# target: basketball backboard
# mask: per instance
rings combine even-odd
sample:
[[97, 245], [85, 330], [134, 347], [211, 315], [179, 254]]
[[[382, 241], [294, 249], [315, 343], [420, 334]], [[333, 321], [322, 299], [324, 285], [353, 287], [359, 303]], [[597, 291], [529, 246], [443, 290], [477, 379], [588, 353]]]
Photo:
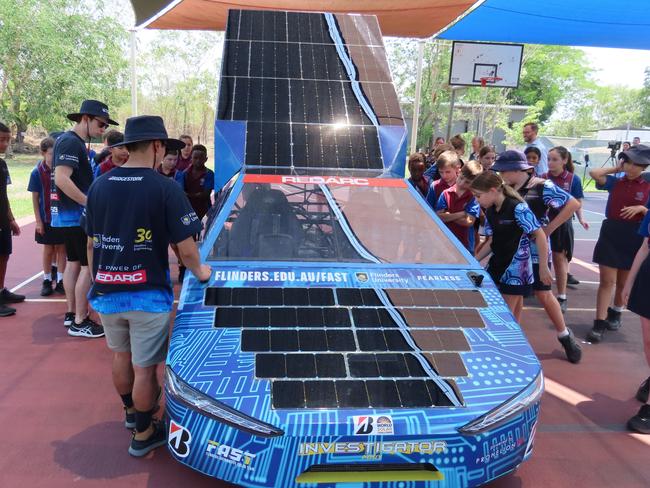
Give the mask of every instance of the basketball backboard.
[[507, 44], [459, 41], [453, 41], [449, 84], [463, 86], [482, 86], [482, 80], [490, 79], [487, 84], [483, 83], [484, 86], [518, 88], [523, 51], [523, 44]]

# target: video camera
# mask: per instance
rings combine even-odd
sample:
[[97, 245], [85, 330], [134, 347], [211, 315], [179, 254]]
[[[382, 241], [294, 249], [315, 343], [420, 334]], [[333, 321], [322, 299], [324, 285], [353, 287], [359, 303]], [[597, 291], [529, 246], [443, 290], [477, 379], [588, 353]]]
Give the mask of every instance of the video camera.
[[620, 150], [622, 143], [622, 141], [609, 141], [608, 144], [607, 148], [614, 152]]

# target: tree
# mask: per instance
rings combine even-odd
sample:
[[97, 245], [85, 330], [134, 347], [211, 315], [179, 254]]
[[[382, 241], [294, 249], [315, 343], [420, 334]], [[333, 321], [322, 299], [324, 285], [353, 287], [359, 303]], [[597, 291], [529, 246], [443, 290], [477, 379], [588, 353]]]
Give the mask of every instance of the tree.
[[92, 98], [99, 99], [114, 107], [125, 99], [125, 77], [127, 64], [124, 56], [126, 36], [124, 29], [115, 21], [98, 13], [101, 9], [97, 6], [91, 11], [79, 0], [66, 1], [52, 0], [45, 2], [34, 0], [0, 0], [0, 99], [0, 117], [15, 125], [19, 135], [32, 125], [39, 125], [49, 130], [62, 129], [69, 123], [65, 118], [66, 114], [77, 109], [83, 99]]
[[650, 126], [650, 67], [646, 67], [644, 73], [645, 74], [643, 87], [639, 93], [638, 104], [640, 107], [640, 123], [645, 126]]

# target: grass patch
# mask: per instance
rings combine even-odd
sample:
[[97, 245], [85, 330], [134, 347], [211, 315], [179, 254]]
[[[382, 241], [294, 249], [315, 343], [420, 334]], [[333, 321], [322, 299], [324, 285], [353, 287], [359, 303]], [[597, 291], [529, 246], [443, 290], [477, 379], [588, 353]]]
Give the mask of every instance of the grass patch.
[[31, 192], [27, 191], [27, 188], [31, 172], [40, 159], [39, 155], [24, 155], [14, 155], [10, 158], [5, 159], [8, 167], [12, 183], [7, 189], [8, 197], [15, 219], [33, 215], [33, 210]]

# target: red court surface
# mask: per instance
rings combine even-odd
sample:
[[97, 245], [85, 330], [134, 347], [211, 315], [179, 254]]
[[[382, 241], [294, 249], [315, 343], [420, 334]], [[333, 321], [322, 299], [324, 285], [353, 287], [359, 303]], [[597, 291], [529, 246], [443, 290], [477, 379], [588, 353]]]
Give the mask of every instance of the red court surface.
[[[0, 458], [0, 487], [127, 487], [230, 486], [225, 483], [207, 478], [176, 463], [163, 447], [143, 459], [134, 459], [126, 453], [131, 434], [124, 428], [119, 399], [113, 391], [110, 374], [110, 354], [103, 339], [70, 338], [62, 324], [65, 304], [61, 296], [41, 300], [39, 294], [41, 278], [37, 277], [17, 290], [28, 295], [28, 302], [17, 305], [18, 313], [13, 317], [0, 319], [0, 420], [3, 427], [4, 454]], [[650, 436], [632, 435], [625, 430], [625, 422], [640, 406], [634, 397], [638, 384], [650, 374], [642, 352], [639, 319], [626, 311], [622, 330], [608, 335], [600, 345], [583, 344], [584, 360], [577, 366], [567, 362], [548, 320], [535, 301], [530, 300], [524, 313], [523, 326], [542, 363], [547, 382], [533, 456], [515, 473], [491, 484], [490, 488], [531, 487], [650, 487]], [[598, 276], [596, 267], [591, 264], [591, 254], [604, 207], [603, 194], [590, 194], [585, 204], [587, 219], [594, 224], [589, 232], [576, 229], [576, 259], [571, 270], [583, 283], [570, 292], [567, 320], [579, 338], [584, 338], [593, 320]], [[9, 263], [7, 286], [12, 288], [40, 272], [40, 250], [33, 240], [32, 224], [24, 227], [22, 236], [14, 239], [14, 253]]]

